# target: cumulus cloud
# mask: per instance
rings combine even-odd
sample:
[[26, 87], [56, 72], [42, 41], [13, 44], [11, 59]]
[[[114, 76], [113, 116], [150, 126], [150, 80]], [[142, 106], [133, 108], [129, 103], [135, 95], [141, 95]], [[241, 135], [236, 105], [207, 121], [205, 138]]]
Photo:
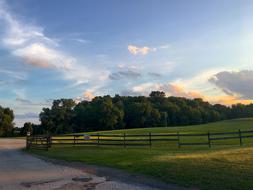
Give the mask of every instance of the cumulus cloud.
[[111, 80], [115, 80], [128, 79], [135, 79], [141, 77], [141, 73], [140, 73], [136, 71], [131, 70], [127, 70], [125, 71], [121, 71], [115, 72], [110, 74], [109, 77]]
[[225, 93], [231, 96], [236, 96], [240, 98], [241, 99], [253, 99], [253, 71], [251, 70], [244, 70], [235, 72], [231, 71], [226, 71], [220, 72], [216, 74], [208, 80], [213, 84], [214, 84], [219, 88]]
[[4, 34], [2, 37], [2, 45], [10, 50], [12, 53], [14, 55], [21, 58], [25, 63], [30, 65], [42, 68], [51, 69], [55, 69], [62, 73], [64, 78], [68, 80], [73, 80], [79, 83], [87, 82], [95, 75], [99, 73], [98, 69], [96, 72], [95, 72], [80, 64], [79, 65], [75, 58], [60, 50], [60, 46], [57, 41], [51, 38], [46, 36], [43, 28], [23, 22], [10, 13], [6, 5], [3, 1], [0, 1], [0, 26], [3, 28]]
[[204, 96], [200, 93], [196, 91], [191, 90], [187, 90], [182, 86], [170, 83], [164, 84], [159, 83], [155, 83], [149, 82], [151, 83], [144, 83], [133, 87], [132, 90], [134, 93], [138, 93], [142, 95], [147, 95], [152, 91], [163, 91], [165, 92], [167, 96], [175, 96], [191, 98], [204, 98]]
[[84, 91], [83, 95], [75, 98], [74, 100], [76, 104], [77, 104], [85, 100], [87, 101], [91, 101], [95, 96], [93, 93], [94, 90], [90, 89], [89, 89], [85, 91]]
[[151, 48], [146, 46], [142, 47], [138, 47], [134, 45], [128, 45], [128, 50], [131, 54], [135, 55], [142, 54], [140, 55], [145, 55], [152, 51], [156, 51], [156, 48]]
[[207, 95], [202, 93], [197, 90], [190, 90], [186, 89], [183, 85], [170, 83], [163, 84], [159, 83], [155, 83], [149, 82], [151, 83], [145, 83], [138, 85], [134, 86], [133, 88], [129, 90], [125, 90], [122, 94], [127, 95], [142, 95], [147, 96], [149, 95], [151, 91], [162, 91], [166, 93], [166, 96], [171, 96], [184, 97], [192, 99], [197, 98], [201, 98], [205, 101], [207, 101], [214, 104], [218, 103], [221, 104], [230, 105], [239, 103], [246, 104], [253, 103], [253, 99], [252, 98], [246, 99], [240, 99], [238, 96], [234, 95]]
[[166, 84], [168, 85], [164, 85], [163, 88], [168, 95], [173, 96], [185, 97], [193, 99], [194, 98], [201, 98], [205, 99], [205, 98], [202, 94], [197, 91], [191, 90], [187, 90], [182, 86], [177, 85], [173, 84]]
[[95, 97], [91, 91], [85, 91], [83, 95], [84, 99], [90, 101]]

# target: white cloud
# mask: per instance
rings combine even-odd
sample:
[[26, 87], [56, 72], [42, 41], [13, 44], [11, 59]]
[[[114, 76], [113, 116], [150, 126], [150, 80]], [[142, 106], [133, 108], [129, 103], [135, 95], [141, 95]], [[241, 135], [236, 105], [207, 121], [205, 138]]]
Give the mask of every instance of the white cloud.
[[59, 49], [60, 46], [57, 41], [48, 37], [44, 33], [43, 28], [34, 25], [28, 24], [19, 20], [9, 12], [2, 0], [0, 3], [0, 20], [4, 21], [0, 24], [4, 29], [5, 32], [2, 38], [2, 42], [3, 46], [9, 49], [15, 56], [19, 57], [27, 64], [38, 67], [50, 69], [56, 69], [63, 74], [64, 79], [76, 81], [74, 82], [79, 83], [87, 83], [92, 78], [99, 74], [99, 70], [94, 71], [89, 69], [83, 65], [79, 64], [77, 60], [73, 57], [64, 52]]
[[141, 55], [145, 55], [151, 52], [154, 52], [158, 50], [167, 49], [171, 48], [172, 47], [168, 44], [166, 44], [156, 47], [150, 47], [146, 46], [142, 47], [139, 47], [135, 45], [130, 45], [132, 44], [128, 45], [128, 50], [131, 54], [136, 55], [140, 54]]
[[138, 47], [133, 45], [128, 45], [128, 50], [131, 54], [136, 55], [140, 54], [145, 55], [152, 51], [156, 51], [156, 48], [151, 48], [146, 46], [142, 47]]

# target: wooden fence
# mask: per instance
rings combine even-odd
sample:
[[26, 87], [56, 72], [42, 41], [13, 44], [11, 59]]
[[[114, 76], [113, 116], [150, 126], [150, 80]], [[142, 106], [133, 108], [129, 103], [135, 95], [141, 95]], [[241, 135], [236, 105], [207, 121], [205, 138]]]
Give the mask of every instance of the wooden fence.
[[51, 146], [51, 138], [50, 136], [46, 136], [42, 135], [44, 136], [27, 136], [26, 139], [26, 149], [32, 149], [30, 148], [39, 149], [48, 150]]
[[48, 150], [51, 146], [64, 145], [85, 145], [108, 146], [120, 146], [126, 148], [126, 147], [135, 146], [137, 147], [146, 146], [151, 148], [155, 142], [175, 142], [180, 149], [183, 146], [207, 146], [210, 148], [215, 145], [219, 141], [225, 141], [238, 139], [235, 143], [239, 145], [243, 145], [243, 139], [249, 138], [253, 138], [253, 131], [243, 131], [239, 130], [234, 132], [202, 133], [173, 133], [158, 133], [136, 134], [98, 134], [100, 133], [87, 135], [83, 134], [78, 134], [55, 136], [35, 136], [27, 137], [27, 148], [33, 148], [44, 149]]

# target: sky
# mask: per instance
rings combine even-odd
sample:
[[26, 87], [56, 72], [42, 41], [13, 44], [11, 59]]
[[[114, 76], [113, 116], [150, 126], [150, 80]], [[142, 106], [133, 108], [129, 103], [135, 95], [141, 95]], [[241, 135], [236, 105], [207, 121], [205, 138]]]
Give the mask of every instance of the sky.
[[249, 0], [151, 0], [130, 0], [126, 1], [110, 0], [105, 1], [93, 0], [77, 0], [73, 1], [65, 0], [0, 0], [0, 105], [9, 107], [14, 110], [16, 126], [21, 127], [27, 120], [38, 124], [39, 120], [38, 115], [44, 107], [49, 107], [54, 99], [65, 98], [72, 98], [77, 102], [83, 100], [91, 100], [94, 96], [111, 95], [147, 95], [153, 90], [164, 91], [167, 96], [177, 96], [191, 98], [202, 98], [206, 101], [228, 105], [239, 103], [253, 103], [253, 1]]

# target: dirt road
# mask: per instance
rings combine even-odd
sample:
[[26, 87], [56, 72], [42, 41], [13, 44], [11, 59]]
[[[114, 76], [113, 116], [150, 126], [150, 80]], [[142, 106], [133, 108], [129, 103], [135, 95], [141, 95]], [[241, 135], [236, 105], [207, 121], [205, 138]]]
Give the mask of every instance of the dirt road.
[[0, 190], [66, 190], [64, 189], [73, 190], [94, 190], [92, 189], [101, 190], [146, 190], [157, 189], [180, 190], [184, 190], [184, 188], [180, 188], [176, 186], [172, 185], [165, 188], [156, 188], [152, 186], [146, 184], [138, 183], [131, 183], [131, 180], [127, 182], [123, 182], [119, 180], [108, 180], [107, 176], [103, 177], [88, 173], [81, 169], [74, 167], [70, 167], [65, 165], [48, 162], [25, 153], [21, 150], [25, 145], [25, 141], [16, 139], [0, 139]]

